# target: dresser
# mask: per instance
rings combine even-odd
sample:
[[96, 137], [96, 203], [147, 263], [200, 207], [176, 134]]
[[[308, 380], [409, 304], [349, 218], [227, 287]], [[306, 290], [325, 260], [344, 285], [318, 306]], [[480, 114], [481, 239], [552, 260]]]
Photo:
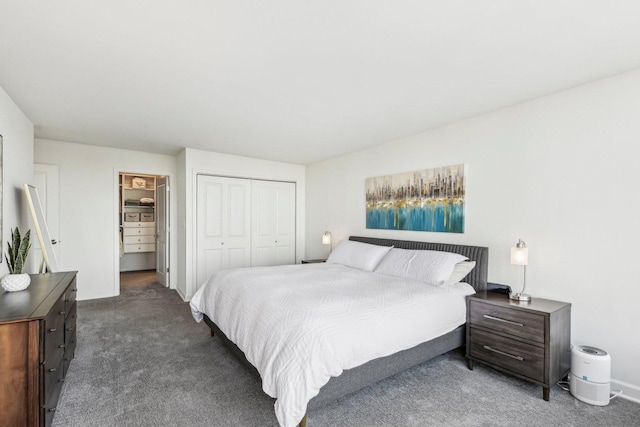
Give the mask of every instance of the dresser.
[[571, 360], [570, 345], [571, 304], [562, 302], [539, 298], [533, 298], [530, 303], [523, 303], [511, 300], [507, 295], [488, 292], [467, 296], [467, 340], [466, 353], [469, 369], [473, 369], [474, 362], [480, 362], [501, 371], [543, 387], [543, 398], [548, 401], [551, 387], [569, 373]]
[[49, 426], [52, 422], [64, 380], [75, 351], [76, 341], [76, 293], [76, 272], [61, 272], [31, 275], [31, 285], [24, 291], [0, 293], [0, 373], [0, 424], [17, 427], [24, 426]]
[[148, 252], [155, 252], [155, 237], [156, 235], [155, 222], [124, 222], [123, 231], [123, 248], [125, 253]]

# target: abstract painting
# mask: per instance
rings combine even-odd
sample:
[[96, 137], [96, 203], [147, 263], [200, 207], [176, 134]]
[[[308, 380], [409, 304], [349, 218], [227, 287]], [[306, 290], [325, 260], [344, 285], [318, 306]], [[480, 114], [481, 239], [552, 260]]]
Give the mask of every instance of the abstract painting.
[[3, 213], [2, 215], [3, 209], [3, 138], [0, 134], [0, 264], [4, 258], [2, 249], [3, 243], [2, 239], [3, 233]]
[[465, 183], [464, 164], [453, 165], [366, 179], [366, 228], [378, 229], [464, 233]]

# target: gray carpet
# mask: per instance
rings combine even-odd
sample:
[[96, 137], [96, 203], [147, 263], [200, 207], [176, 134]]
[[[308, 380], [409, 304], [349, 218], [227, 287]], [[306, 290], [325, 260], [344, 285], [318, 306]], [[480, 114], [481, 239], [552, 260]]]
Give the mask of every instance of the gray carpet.
[[[272, 400], [263, 393], [258, 380], [249, 373], [216, 338], [211, 338], [205, 324], [195, 324], [188, 307], [174, 291], [154, 284], [132, 288], [116, 298], [80, 302], [78, 309], [78, 346], [65, 383], [53, 426], [277, 426]], [[552, 391], [550, 403], [542, 400], [540, 388], [481, 366], [468, 371], [461, 351], [453, 351], [308, 414], [308, 427], [360, 426], [640, 426], [640, 405], [617, 398], [606, 407], [597, 407], [580, 402], [556, 386]]]

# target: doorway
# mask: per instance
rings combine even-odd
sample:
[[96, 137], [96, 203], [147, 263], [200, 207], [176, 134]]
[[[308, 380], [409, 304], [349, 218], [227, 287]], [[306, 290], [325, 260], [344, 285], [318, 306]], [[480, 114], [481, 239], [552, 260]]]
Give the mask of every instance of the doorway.
[[119, 196], [118, 211], [119, 225], [119, 260], [120, 288], [122, 288], [122, 280], [124, 276], [131, 277], [133, 273], [156, 282], [165, 287], [169, 287], [169, 228], [169, 177], [164, 175], [153, 175], [136, 172], [120, 172], [118, 176]]

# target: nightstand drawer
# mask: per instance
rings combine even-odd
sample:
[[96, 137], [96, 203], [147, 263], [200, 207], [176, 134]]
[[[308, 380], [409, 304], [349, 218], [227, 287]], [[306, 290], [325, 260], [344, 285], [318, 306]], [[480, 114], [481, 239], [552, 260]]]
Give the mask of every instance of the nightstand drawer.
[[470, 333], [471, 339], [470, 356], [485, 362], [508, 370], [540, 382], [544, 382], [544, 348], [496, 335], [477, 329], [471, 328]]
[[478, 301], [470, 300], [470, 321], [471, 325], [476, 325], [537, 342], [544, 343], [544, 316], [533, 313], [488, 304]]

